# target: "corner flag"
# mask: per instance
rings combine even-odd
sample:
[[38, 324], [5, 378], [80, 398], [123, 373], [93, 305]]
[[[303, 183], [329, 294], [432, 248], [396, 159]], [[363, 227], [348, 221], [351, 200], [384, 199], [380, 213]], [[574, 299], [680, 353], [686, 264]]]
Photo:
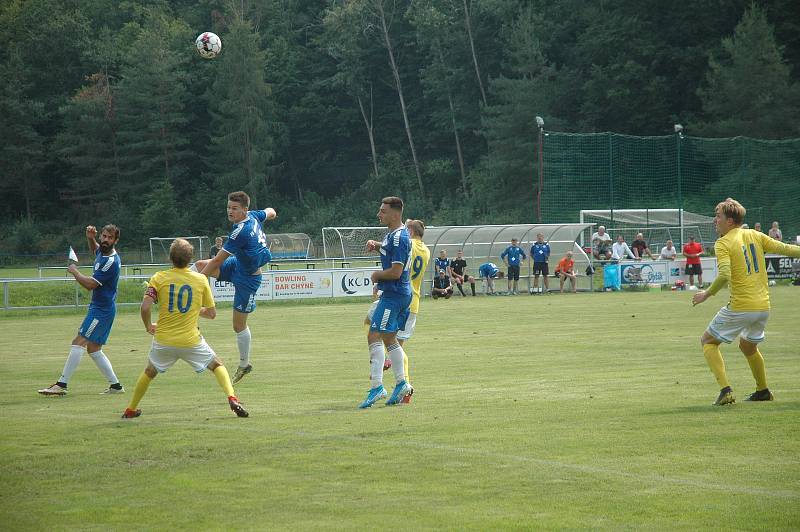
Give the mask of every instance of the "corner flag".
[[69, 248], [68, 259], [77, 263], [78, 261], [79, 263], [78, 258], [73, 248], [70, 246]]

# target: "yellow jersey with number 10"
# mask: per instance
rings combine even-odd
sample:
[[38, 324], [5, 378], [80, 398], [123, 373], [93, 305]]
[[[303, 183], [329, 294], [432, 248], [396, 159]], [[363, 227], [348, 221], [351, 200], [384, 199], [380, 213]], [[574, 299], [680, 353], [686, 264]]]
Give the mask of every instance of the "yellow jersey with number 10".
[[201, 336], [198, 327], [199, 315], [201, 307], [212, 308], [215, 304], [207, 278], [202, 274], [185, 269], [171, 268], [173, 269], [158, 272], [151, 277], [146, 294], [156, 301], [159, 311], [155, 339], [159, 344], [175, 347], [193, 347], [199, 344]]
[[729, 267], [730, 310], [743, 312], [766, 311], [770, 309], [767, 274], [766, 269], [765, 252], [800, 258], [800, 247], [782, 243], [758, 231], [736, 227], [715, 241], [715, 250], [719, 271]]
[[410, 279], [412, 292], [412, 299], [409, 309], [411, 313], [418, 313], [420, 297], [421, 286], [430, 257], [430, 251], [424, 243], [420, 239], [412, 238], [411, 261]]

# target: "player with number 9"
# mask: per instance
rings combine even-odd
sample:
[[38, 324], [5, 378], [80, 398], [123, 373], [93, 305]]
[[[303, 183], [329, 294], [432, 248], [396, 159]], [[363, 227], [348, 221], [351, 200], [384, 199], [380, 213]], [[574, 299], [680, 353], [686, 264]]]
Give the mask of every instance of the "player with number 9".
[[[134, 418], [142, 414], [137, 407], [153, 379], [168, 369], [179, 359], [184, 360], [199, 374], [207, 369], [213, 372], [220, 386], [227, 395], [230, 408], [240, 417], [248, 417], [248, 413], [239, 402], [234, 392], [228, 371], [199, 332], [198, 323], [200, 317], [214, 319], [216, 315], [215, 305], [209, 284], [204, 276], [188, 269], [193, 253], [193, 247], [187, 240], [178, 238], [174, 240], [170, 248], [170, 259], [174, 268], [158, 272], [152, 276], [145, 291], [140, 311], [146, 331], [154, 336], [146, 368], [137, 381], [132, 400], [121, 417]], [[158, 304], [159, 320], [157, 324], [152, 322], [152, 308], [153, 304]]]
[[250, 356], [251, 333], [247, 323], [247, 316], [255, 310], [255, 297], [262, 281], [262, 273], [261, 268], [271, 260], [271, 254], [261, 224], [268, 220], [276, 218], [277, 214], [273, 208], [249, 211], [250, 198], [244, 191], [238, 191], [228, 194], [227, 211], [228, 220], [235, 224], [221, 251], [213, 259], [197, 261], [194, 266], [197, 271], [207, 276], [233, 283], [235, 288], [233, 315], [233, 328], [236, 335], [240, 358], [239, 365], [233, 379], [234, 384], [238, 382], [251, 371]]

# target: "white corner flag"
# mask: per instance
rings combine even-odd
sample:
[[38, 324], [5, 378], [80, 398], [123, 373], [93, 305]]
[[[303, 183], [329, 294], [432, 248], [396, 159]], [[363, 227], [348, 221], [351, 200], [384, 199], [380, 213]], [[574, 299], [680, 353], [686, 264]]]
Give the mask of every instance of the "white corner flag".
[[78, 258], [73, 248], [70, 246], [68, 255], [68, 259], [77, 263], [78, 261], [79, 263]]

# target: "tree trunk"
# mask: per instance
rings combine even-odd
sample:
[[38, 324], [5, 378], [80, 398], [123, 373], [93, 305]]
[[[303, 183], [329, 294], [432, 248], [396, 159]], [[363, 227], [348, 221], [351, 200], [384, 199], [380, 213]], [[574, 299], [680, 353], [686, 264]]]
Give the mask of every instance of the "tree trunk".
[[[468, 197], [465, 167], [463, 158], [462, 149], [460, 143], [460, 138], [456, 121], [455, 109], [449, 84], [447, 84], [447, 92], [448, 102], [450, 110], [451, 120], [456, 146], [462, 184], [462, 190], [465, 197]], [[443, 71], [445, 70], [445, 62], [443, 52], [439, 41], [437, 40], [434, 45], [438, 54], [440, 65]]]
[[394, 57], [393, 48], [391, 42], [382, 0], [378, 0], [377, 5], [379, 12], [384, 42], [388, 53], [389, 59], [399, 98], [407, 136], [409, 143], [419, 188], [421, 196], [425, 197], [425, 192], [420, 169], [407, 112], [399, 71]]
[[452, 97], [448, 88], [448, 98], [451, 114], [451, 118], [455, 140], [460, 171], [462, 184], [463, 196], [468, 197], [465, 168], [457, 125], [456, 126], [455, 112]]
[[479, 66], [475, 49], [473, 36], [471, 29], [471, 22], [467, 0], [463, 0], [465, 19], [465, 25], [467, 32], [470, 45], [473, 62], [479, 87], [481, 93], [484, 106], [488, 105], [486, 94], [483, 84]]
[[368, 118], [360, 95], [356, 95], [357, 102], [368, 133], [372, 157], [374, 174], [377, 179], [378, 174], [377, 155], [374, 137], [372, 115], [372, 90], [370, 87], [370, 101], [371, 111]]

